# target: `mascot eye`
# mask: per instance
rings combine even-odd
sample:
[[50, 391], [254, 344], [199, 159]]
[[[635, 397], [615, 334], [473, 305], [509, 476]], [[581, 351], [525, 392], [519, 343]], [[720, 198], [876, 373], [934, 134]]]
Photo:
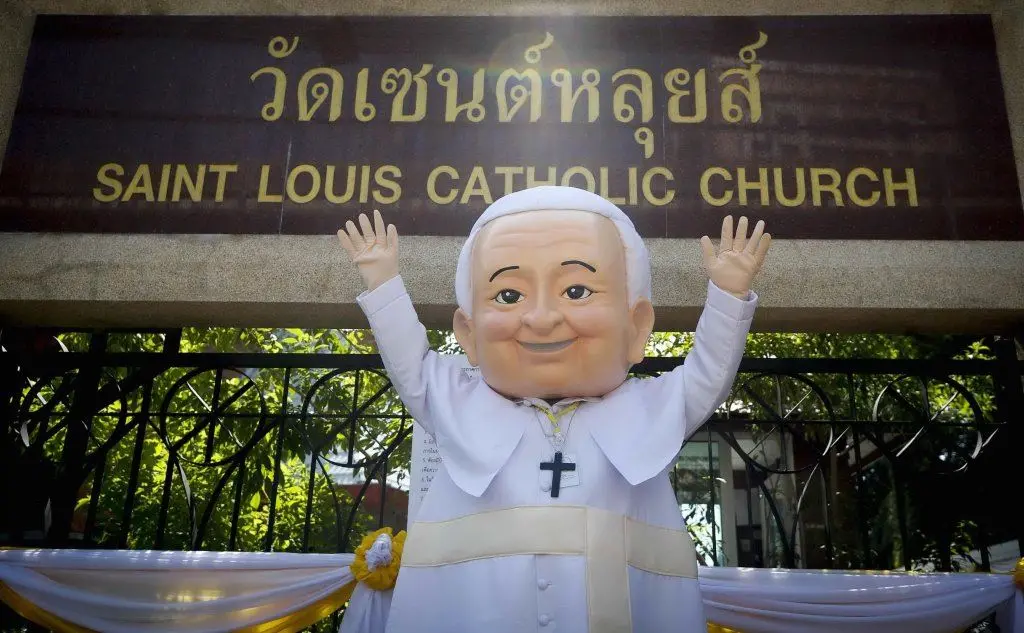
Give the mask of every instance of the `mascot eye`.
[[510, 289], [506, 289], [499, 292], [495, 297], [495, 301], [500, 304], [515, 304], [522, 300], [523, 296], [520, 292]]
[[572, 285], [562, 295], [571, 300], [580, 300], [588, 297], [593, 293], [590, 289], [581, 285]]

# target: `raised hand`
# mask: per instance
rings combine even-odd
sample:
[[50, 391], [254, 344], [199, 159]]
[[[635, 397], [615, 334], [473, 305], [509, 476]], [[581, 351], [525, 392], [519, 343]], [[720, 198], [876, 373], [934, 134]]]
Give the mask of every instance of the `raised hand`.
[[386, 229], [380, 212], [375, 209], [373, 225], [365, 214], [360, 214], [358, 218], [361, 231], [352, 220], [348, 221], [345, 229], [339, 229], [337, 233], [340, 242], [348, 254], [352, 262], [356, 264], [368, 290], [372, 290], [399, 274], [397, 258], [398, 235], [395, 225], [388, 225]]
[[758, 221], [748, 241], [747, 236], [748, 221], [746, 217], [741, 217], [734, 233], [732, 216], [727, 216], [723, 221], [719, 248], [717, 254], [711, 239], [707, 236], [702, 237], [701, 242], [705, 267], [712, 282], [721, 289], [743, 299], [747, 297], [753, 279], [762, 266], [771, 243], [771, 235], [764, 232], [765, 222]]

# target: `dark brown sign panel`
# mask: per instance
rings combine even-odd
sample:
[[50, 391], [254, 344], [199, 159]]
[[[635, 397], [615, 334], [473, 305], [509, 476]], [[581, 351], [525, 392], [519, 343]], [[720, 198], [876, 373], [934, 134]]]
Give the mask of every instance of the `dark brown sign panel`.
[[358, 212], [379, 208], [407, 234], [464, 235], [484, 206], [507, 192], [547, 182], [595, 190], [624, 207], [647, 237], [694, 237], [714, 232], [727, 212], [765, 218], [779, 237], [840, 239], [1024, 239], [1024, 223], [991, 24], [987, 16], [539, 18], [300, 18], [40, 16], [37, 23], [0, 184], [0, 229], [7, 231], [329, 234]]

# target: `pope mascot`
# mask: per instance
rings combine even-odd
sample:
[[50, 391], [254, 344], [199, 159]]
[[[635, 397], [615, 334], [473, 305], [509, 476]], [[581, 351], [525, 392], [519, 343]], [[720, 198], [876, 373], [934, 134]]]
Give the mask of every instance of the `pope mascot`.
[[696, 555], [667, 476], [684, 442], [709, 418], [731, 389], [757, 302], [750, 286], [771, 244], [761, 221], [747, 238], [747, 219], [725, 219], [718, 249], [706, 235], [701, 242], [710, 282], [692, 350], [681, 367], [655, 378], [629, 378], [630, 367], [641, 361], [654, 324], [648, 251], [627, 215], [601, 196], [576, 188], [543, 185], [506, 195], [482, 212], [461, 251], [456, 272], [455, 335], [474, 371], [467, 371], [462, 359], [433, 352], [399, 273], [397, 230], [377, 213], [349, 223], [337, 235], [367, 285], [358, 300], [372, 327], [387, 372], [409, 413], [435, 441], [443, 462], [408, 532], [387, 626], [391, 633], [612, 633], [702, 633], [707, 630], [698, 581]]

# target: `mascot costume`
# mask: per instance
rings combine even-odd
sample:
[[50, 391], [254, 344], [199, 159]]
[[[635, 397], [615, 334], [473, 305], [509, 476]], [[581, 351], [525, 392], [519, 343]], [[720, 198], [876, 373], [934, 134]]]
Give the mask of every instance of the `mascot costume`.
[[434, 353], [398, 271], [398, 231], [377, 213], [349, 223], [337, 234], [368, 288], [357, 299], [368, 319], [390, 379], [412, 417], [434, 439], [443, 461], [408, 532], [388, 621], [391, 633], [625, 633], [703, 633], [707, 629], [697, 577], [697, 557], [667, 475], [685, 441], [709, 418], [731, 390], [758, 298], [749, 288], [771, 244], [761, 221], [747, 238], [747, 218], [724, 220], [718, 249], [706, 235], [701, 242], [710, 283], [692, 350], [681, 367], [655, 378], [629, 378], [629, 368], [642, 360], [654, 323], [648, 249], [625, 213], [606, 199], [575, 187], [542, 186], [512, 193], [494, 202], [477, 220], [460, 254], [456, 275], [455, 335], [474, 371], [467, 372], [461, 358]]

